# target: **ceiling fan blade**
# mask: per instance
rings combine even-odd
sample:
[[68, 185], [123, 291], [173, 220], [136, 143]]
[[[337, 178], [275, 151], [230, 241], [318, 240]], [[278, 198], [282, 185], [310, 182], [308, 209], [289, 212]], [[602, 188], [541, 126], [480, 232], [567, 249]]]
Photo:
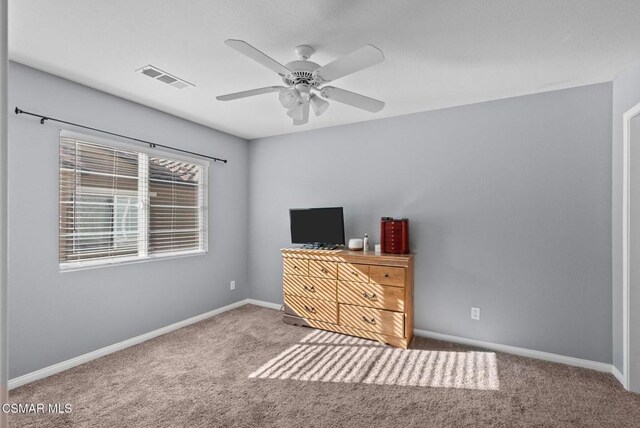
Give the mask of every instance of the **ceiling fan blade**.
[[294, 119], [293, 121], [293, 125], [303, 125], [308, 123], [309, 115], [309, 102], [306, 102], [303, 106], [303, 113], [302, 120], [298, 120]]
[[349, 91], [331, 86], [326, 86], [321, 89], [320, 92], [323, 97], [329, 100], [336, 101], [342, 103], [371, 112], [378, 112], [385, 106], [384, 102]]
[[215, 98], [220, 101], [228, 101], [242, 98], [274, 92], [278, 92], [287, 88], [283, 86], [272, 86], [250, 90], [218, 96]]
[[367, 45], [349, 54], [335, 60], [315, 70], [314, 74], [321, 78], [325, 82], [329, 82], [381, 62], [385, 59], [382, 51], [374, 46]]
[[291, 71], [284, 66], [251, 45], [241, 40], [228, 39], [224, 43], [230, 47], [243, 54], [264, 66], [283, 76], [291, 74]]

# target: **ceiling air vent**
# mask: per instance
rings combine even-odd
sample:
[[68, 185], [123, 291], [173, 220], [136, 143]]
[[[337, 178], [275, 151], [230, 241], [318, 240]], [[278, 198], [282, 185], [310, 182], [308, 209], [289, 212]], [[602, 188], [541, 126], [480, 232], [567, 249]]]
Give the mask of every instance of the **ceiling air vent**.
[[170, 74], [151, 65], [146, 66], [141, 68], [135, 71], [169, 85], [179, 89], [185, 88], [189, 86], [196, 86], [191, 83]]

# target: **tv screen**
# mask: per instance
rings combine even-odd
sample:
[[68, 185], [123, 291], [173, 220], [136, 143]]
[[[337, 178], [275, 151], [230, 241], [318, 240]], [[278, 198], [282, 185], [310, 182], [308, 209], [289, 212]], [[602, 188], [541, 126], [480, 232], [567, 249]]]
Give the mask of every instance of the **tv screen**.
[[343, 207], [325, 208], [290, 209], [291, 240], [293, 244], [308, 244], [312, 243], [335, 244], [345, 245], [344, 232]]

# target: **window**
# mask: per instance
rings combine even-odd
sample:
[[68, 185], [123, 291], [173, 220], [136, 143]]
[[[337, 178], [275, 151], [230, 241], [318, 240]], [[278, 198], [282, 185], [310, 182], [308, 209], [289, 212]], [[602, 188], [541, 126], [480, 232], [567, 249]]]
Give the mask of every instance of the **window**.
[[59, 162], [59, 263], [62, 270], [107, 264], [145, 260], [164, 257], [207, 253], [207, 164], [123, 149], [61, 136]]

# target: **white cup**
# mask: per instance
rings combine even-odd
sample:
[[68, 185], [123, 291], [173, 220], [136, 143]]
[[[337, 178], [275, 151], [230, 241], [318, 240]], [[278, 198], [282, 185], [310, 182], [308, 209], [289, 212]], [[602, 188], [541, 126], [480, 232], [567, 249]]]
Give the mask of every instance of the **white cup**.
[[375, 254], [381, 254], [381, 244], [376, 244], [375, 247]]
[[348, 249], [356, 251], [364, 249], [363, 248], [363, 239], [353, 238], [349, 240], [348, 245]]

